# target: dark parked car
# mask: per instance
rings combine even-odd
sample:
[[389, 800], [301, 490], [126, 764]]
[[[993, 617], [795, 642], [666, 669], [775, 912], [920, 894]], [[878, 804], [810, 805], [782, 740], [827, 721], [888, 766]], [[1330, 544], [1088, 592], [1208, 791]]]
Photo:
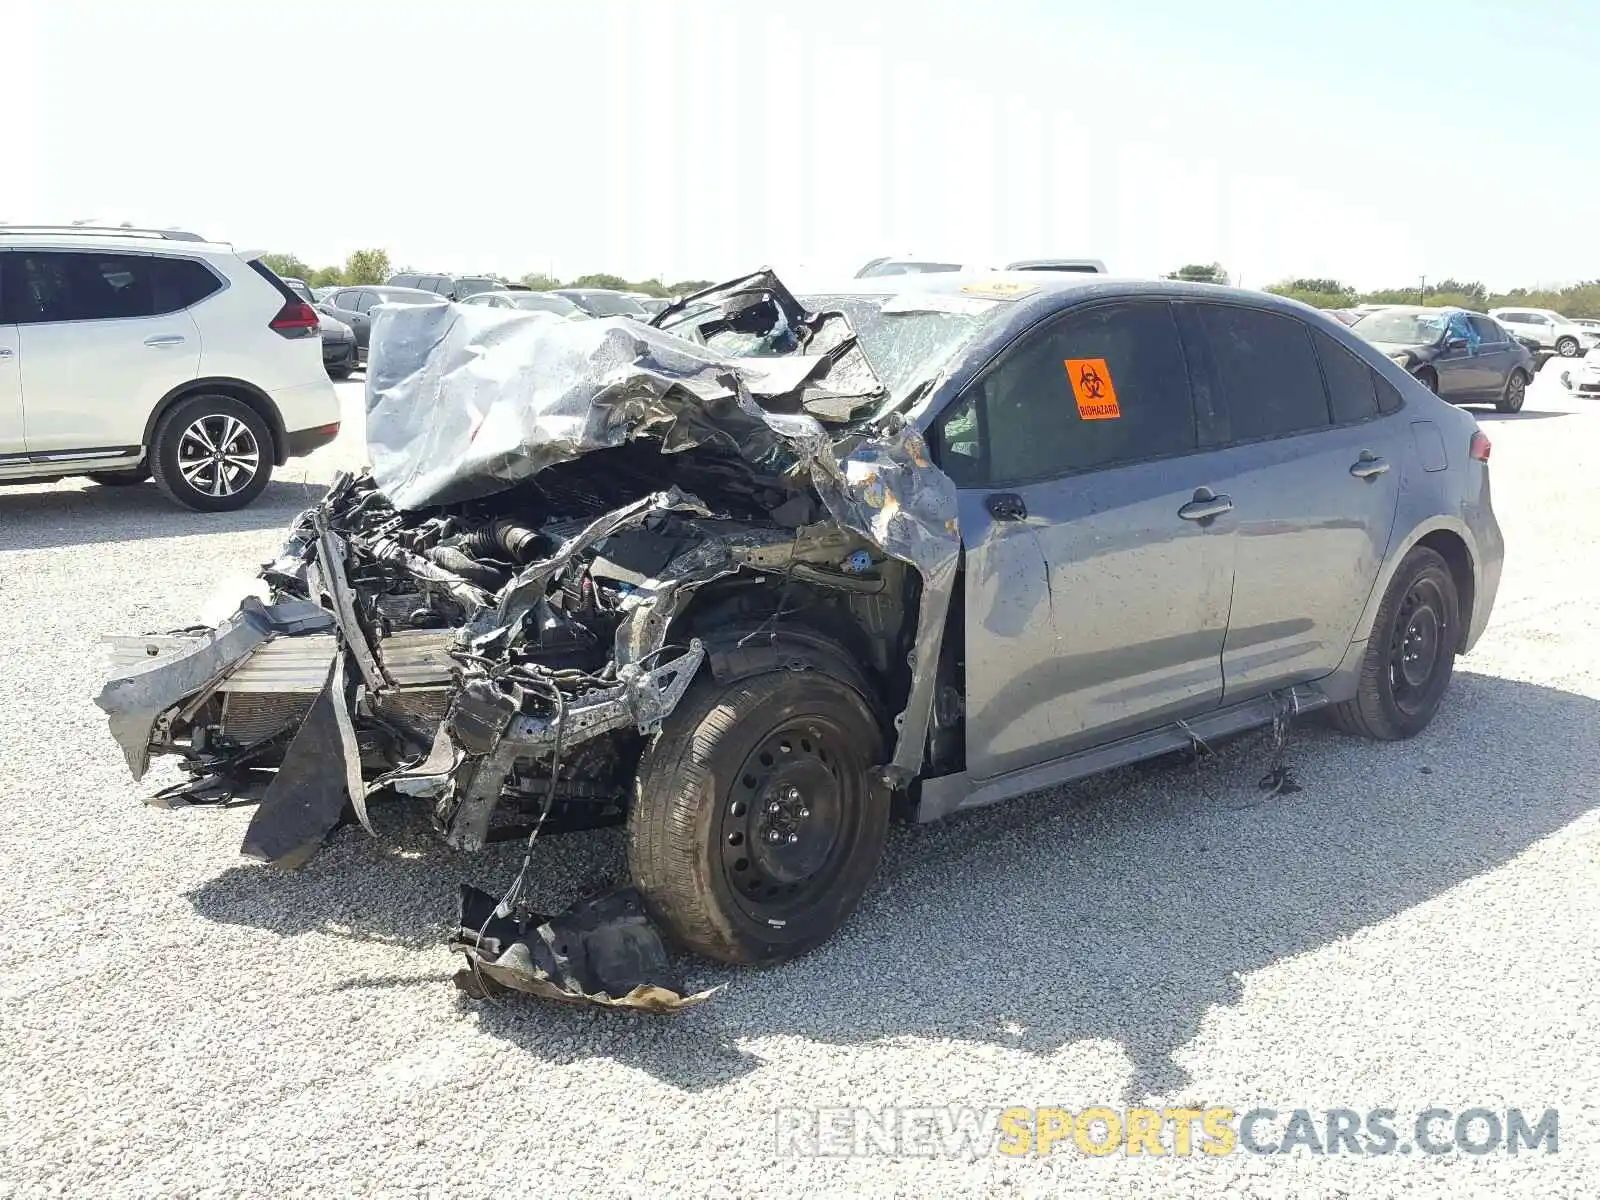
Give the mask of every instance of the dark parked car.
[[544, 311], [574, 319], [588, 319], [588, 315], [566, 297], [552, 293], [527, 290], [512, 291], [505, 290], [477, 293], [460, 302], [469, 306], [480, 306], [529, 311]]
[[610, 289], [588, 288], [563, 288], [554, 290], [551, 294], [565, 297], [592, 317], [626, 316], [648, 320], [650, 315], [637, 299], [627, 293]]
[[406, 272], [394, 275], [388, 281], [386, 286], [430, 291], [449, 300], [461, 300], [480, 292], [505, 289], [508, 285], [500, 279], [486, 276], [470, 276], [456, 277], [445, 275]]
[[1511, 414], [1522, 409], [1527, 388], [1537, 370], [1531, 351], [1502, 325], [1486, 315], [1449, 307], [1392, 306], [1364, 314], [1350, 329], [1386, 354], [1441, 398], [1455, 404], [1494, 404], [1498, 411]]
[[656, 297], [641, 293], [627, 293], [638, 302], [648, 316], [653, 317], [665, 311], [673, 302], [671, 298]]
[[419, 289], [378, 285], [360, 285], [339, 289], [315, 306], [320, 313], [333, 317], [349, 326], [354, 336], [359, 361], [364, 364], [367, 360], [372, 324], [372, 309], [383, 303], [411, 304], [435, 304], [441, 302], [442, 297], [436, 293]]
[[253, 857], [298, 865], [351, 814], [370, 829], [365, 796], [383, 786], [424, 805], [452, 845], [475, 851], [498, 836], [624, 822], [632, 888], [584, 902], [569, 918], [518, 918], [522, 876], [503, 898], [467, 890], [453, 946], [469, 960], [457, 982], [475, 996], [506, 987], [594, 1003], [683, 1004], [639, 971], [651, 953], [646, 913], [680, 944], [723, 961], [772, 964], [816, 947], [848, 918], [876, 872], [892, 812], [923, 822], [1323, 709], [1344, 731], [1386, 741], [1422, 733], [1491, 615], [1505, 551], [1490, 501], [1488, 440], [1475, 422], [1337, 322], [1283, 298], [1211, 285], [1041, 273], [873, 278], [799, 301], [766, 271], [693, 296], [702, 311], [665, 329], [629, 321], [600, 339], [586, 322], [543, 321], [533, 337], [483, 336], [443, 305], [390, 310], [395, 350], [367, 424], [373, 472], [337, 480], [262, 574], [272, 603], [253, 597], [220, 629], [117, 640], [117, 672], [98, 700], [136, 777], [154, 754], [177, 755], [212, 798], [277, 767], [245, 838]]
[[[346, 379], [359, 365], [359, 349], [351, 326], [318, 309], [319, 333], [321, 337], [323, 364], [332, 379]], [[292, 292], [314, 308], [318, 308], [318, 302], [313, 291], [305, 280], [282, 276], [282, 281]]]

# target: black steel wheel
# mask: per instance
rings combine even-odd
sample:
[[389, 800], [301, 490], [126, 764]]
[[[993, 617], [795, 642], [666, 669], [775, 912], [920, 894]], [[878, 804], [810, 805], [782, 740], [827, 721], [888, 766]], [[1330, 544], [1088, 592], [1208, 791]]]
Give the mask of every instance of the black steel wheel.
[[1399, 740], [1417, 735], [1431, 722], [1450, 683], [1462, 635], [1459, 593], [1445, 558], [1429, 547], [1416, 547], [1403, 560], [1385, 594], [1367, 643], [1356, 696], [1332, 709], [1332, 720], [1345, 731], [1382, 740]]
[[629, 824], [629, 866], [652, 914], [678, 943], [720, 961], [765, 964], [796, 957], [824, 941], [849, 917], [871, 880], [887, 833], [889, 791], [871, 774], [884, 752], [879, 722], [868, 701], [851, 686], [818, 671], [782, 671], [722, 685], [703, 679], [685, 696], [641, 761]]

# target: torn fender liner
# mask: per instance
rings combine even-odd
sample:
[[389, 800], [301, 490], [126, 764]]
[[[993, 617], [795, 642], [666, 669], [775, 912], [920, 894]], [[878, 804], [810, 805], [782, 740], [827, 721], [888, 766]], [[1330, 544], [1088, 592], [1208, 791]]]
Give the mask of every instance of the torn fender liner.
[[341, 721], [349, 721], [341, 654], [330, 665], [327, 680], [296, 733], [278, 771], [251, 820], [242, 848], [243, 854], [290, 870], [302, 866], [340, 822], [349, 800], [345, 741], [341, 732]]
[[640, 894], [629, 886], [578, 902], [559, 916], [529, 915], [524, 921], [497, 915], [497, 898], [469, 885], [462, 885], [460, 926], [449, 942], [469, 963], [454, 976], [458, 988], [476, 998], [488, 998], [513, 990], [563, 1002], [664, 1013], [677, 1011], [705, 1002], [719, 988], [688, 995], [668, 962], [662, 940], [647, 917]]

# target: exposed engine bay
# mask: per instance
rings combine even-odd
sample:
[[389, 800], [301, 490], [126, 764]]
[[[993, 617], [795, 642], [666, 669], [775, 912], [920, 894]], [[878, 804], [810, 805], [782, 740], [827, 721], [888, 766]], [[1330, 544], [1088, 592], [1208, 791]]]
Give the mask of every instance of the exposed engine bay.
[[[954, 486], [929, 460], [920, 436], [892, 413], [876, 417], [885, 394], [842, 314], [808, 311], [767, 271], [681, 301], [647, 325], [624, 318], [572, 323], [543, 314], [433, 305], [380, 310], [366, 387], [370, 472], [338, 477], [319, 504], [301, 515], [235, 615], [216, 627], [113, 640], [116, 669], [98, 699], [137, 779], [154, 755], [177, 755], [189, 778], [157, 801], [190, 804], [259, 798], [243, 851], [286, 868], [303, 864], [337, 825], [353, 820], [373, 831], [368, 802], [380, 794], [418, 797], [450, 844], [471, 851], [492, 840], [617, 823], [626, 817], [641, 751], [702, 672], [726, 672], [764, 651], [792, 669], [806, 666], [785, 629], [825, 630], [873, 679], [886, 700], [894, 754], [878, 770], [888, 787], [902, 787], [921, 770], [958, 553]], [[635, 896], [588, 902], [560, 918], [525, 919], [512, 930], [516, 887], [485, 915], [484, 893], [471, 893], [454, 946], [468, 957], [473, 995], [509, 986], [554, 998], [666, 1010], [699, 1000], [662, 981], [666, 960]], [[607, 968], [529, 957], [530, 933], [566, 921], [607, 952]]]

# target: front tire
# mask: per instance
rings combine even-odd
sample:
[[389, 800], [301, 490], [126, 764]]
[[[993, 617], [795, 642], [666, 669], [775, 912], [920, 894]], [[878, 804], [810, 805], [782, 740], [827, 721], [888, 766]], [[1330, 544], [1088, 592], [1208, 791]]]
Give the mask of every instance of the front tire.
[[1453, 575], [1443, 557], [1428, 547], [1412, 548], [1399, 566], [1382, 600], [1362, 661], [1357, 696], [1332, 708], [1332, 722], [1345, 732], [1380, 740], [1403, 740], [1419, 734], [1432, 720], [1452, 679], [1454, 661], [1461, 637], [1459, 598]]
[[722, 962], [765, 965], [798, 957], [828, 939], [852, 913], [869, 884], [883, 850], [890, 809], [888, 789], [870, 773], [883, 759], [883, 736], [872, 707], [856, 689], [819, 671], [779, 671], [723, 685], [710, 678], [699, 681], [673, 712], [641, 759], [628, 832], [630, 869], [652, 915], [680, 945]]
[[1521, 370], [1514, 370], [1509, 377], [1503, 394], [1496, 404], [1497, 411], [1503, 413], [1517, 413], [1523, 408], [1528, 380]]
[[1425, 367], [1416, 372], [1416, 378], [1435, 395], [1439, 395], [1439, 383], [1437, 375], [1431, 368]]
[[1559, 356], [1566, 358], [1577, 357], [1581, 348], [1577, 339], [1570, 337], [1562, 337], [1556, 344], [1556, 350]]
[[238, 400], [222, 395], [199, 395], [179, 402], [160, 420], [154, 437], [151, 461], [154, 478], [161, 490], [176, 503], [200, 512], [234, 511], [250, 504], [269, 483], [273, 462], [273, 440], [266, 422], [254, 410]]

